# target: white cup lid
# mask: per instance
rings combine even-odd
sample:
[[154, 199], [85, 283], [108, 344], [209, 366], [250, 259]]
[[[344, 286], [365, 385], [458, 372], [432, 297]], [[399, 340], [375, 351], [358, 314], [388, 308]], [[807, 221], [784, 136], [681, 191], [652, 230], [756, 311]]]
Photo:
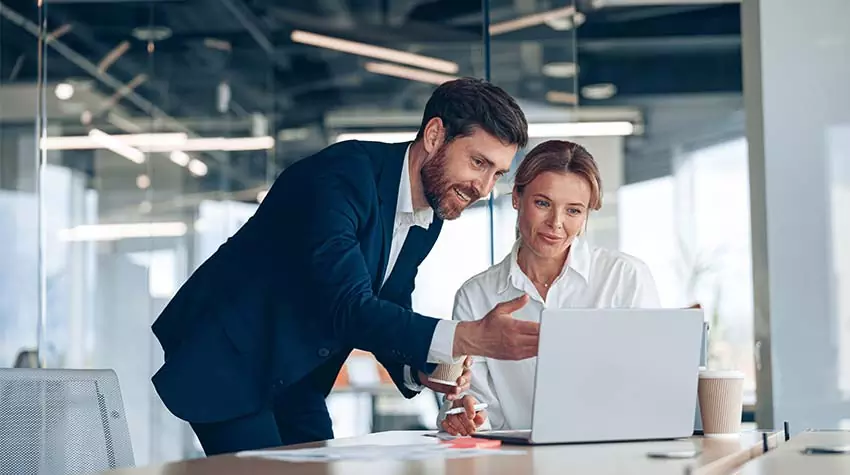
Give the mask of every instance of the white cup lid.
[[743, 372], [735, 370], [704, 370], [700, 369], [699, 378], [704, 379], [743, 379], [744, 377]]

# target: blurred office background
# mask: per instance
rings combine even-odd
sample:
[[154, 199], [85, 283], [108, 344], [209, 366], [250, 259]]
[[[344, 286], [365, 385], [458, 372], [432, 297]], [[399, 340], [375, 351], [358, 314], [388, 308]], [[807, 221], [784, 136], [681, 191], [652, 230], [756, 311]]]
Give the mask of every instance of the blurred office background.
[[[590, 240], [639, 256], [651, 266], [666, 307], [701, 303], [711, 324], [709, 365], [745, 371], [748, 413], [757, 402], [749, 161], [742, 90], [742, 9], [740, 3], [645, 0], [318, 0], [312, 2], [251, 0], [0, 0], [0, 366], [33, 365], [73, 368], [115, 368], [120, 379], [137, 465], [198, 455], [190, 428], [166, 412], [149, 383], [163, 356], [148, 327], [183, 281], [253, 213], [274, 178], [291, 163], [346, 137], [398, 142], [412, 138], [434, 85], [458, 76], [487, 77], [517, 98], [528, 116], [533, 145], [549, 138], [568, 138], [584, 144], [601, 164], [605, 186], [604, 208], [589, 220]], [[503, 258], [513, 241], [515, 213], [510, 206], [510, 178], [493, 193], [448, 225], [419, 273], [413, 305], [423, 313], [450, 318], [454, 291], [468, 278]], [[367, 354], [355, 354], [329, 400], [337, 437], [391, 428], [433, 427], [438, 406], [428, 393], [408, 402], [396, 394]], [[827, 383], [846, 396], [850, 383], [850, 318], [842, 307], [820, 321], [835, 339], [826, 361], [837, 369]], [[834, 197], [834, 207], [812, 206], [811, 212], [832, 220], [833, 243], [847, 242], [850, 223], [838, 212], [840, 199], [847, 205], [848, 169], [843, 167], [845, 192]], [[838, 294], [850, 292], [838, 272], [820, 277]], [[834, 133], [837, 150], [850, 147], [847, 130]], [[850, 417], [846, 401], [834, 413]]]

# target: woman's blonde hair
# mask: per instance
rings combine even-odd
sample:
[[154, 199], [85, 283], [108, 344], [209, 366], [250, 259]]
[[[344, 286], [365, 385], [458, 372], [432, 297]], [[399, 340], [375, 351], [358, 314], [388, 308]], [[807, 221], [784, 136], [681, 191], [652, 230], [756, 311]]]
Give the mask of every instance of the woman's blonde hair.
[[582, 146], [573, 142], [561, 140], [549, 140], [534, 147], [525, 157], [520, 164], [515, 175], [514, 184], [514, 190], [521, 194], [526, 186], [533, 181], [536, 177], [545, 172], [574, 173], [585, 179], [591, 188], [591, 194], [588, 206], [590, 210], [599, 210], [602, 205], [602, 182], [598, 167], [592, 155]]

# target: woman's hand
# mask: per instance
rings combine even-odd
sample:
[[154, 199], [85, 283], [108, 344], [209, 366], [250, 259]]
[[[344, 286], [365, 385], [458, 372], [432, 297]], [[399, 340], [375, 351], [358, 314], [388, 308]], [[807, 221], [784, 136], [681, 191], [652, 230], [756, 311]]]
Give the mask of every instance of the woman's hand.
[[471, 435], [487, 420], [486, 411], [483, 410], [476, 413], [474, 407], [478, 402], [473, 396], [465, 395], [464, 397], [454, 402], [451, 408], [464, 407], [465, 413], [447, 415], [445, 419], [441, 422], [441, 426], [444, 431], [455, 436], [466, 436]]

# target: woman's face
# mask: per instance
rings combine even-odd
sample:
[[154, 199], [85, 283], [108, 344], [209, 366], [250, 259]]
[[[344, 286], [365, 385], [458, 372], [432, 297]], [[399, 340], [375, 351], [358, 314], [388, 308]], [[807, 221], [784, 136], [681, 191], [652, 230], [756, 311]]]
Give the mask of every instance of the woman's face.
[[588, 208], [591, 197], [591, 186], [582, 176], [569, 172], [544, 172], [532, 180], [525, 188], [521, 194], [514, 190], [513, 195], [513, 207], [518, 210], [519, 230], [523, 245], [539, 257], [548, 258], [556, 258], [564, 255], [575, 238], [584, 226], [587, 218]]

